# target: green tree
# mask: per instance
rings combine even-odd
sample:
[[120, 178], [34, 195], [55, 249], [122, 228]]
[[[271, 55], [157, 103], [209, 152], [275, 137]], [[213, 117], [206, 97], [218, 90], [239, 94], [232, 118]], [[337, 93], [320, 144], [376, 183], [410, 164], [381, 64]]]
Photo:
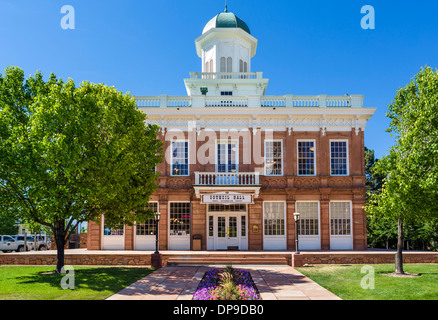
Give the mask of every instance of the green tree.
[[397, 251], [395, 267], [396, 273], [400, 274], [404, 273], [402, 256], [404, 235], [404, 223], [412, 224], [421, 219], [427, 220], [432, 219], [438, 215], [438, 82], [438, 72], [429, 67], [421, 69], [415, 76], [408, 85], [398, 90], [394, 100], [389, 106], [387, 114], [391, 121], [388, 131], [396, 135], [396, 143], [390, 150], [389, 155], [379, 160], [375, 167], [375, 171], [385, 175], [381, 193], [373, 195], [367, 205], [367, 213], [384, 216], [398, 221], [398, 234]]
[[366, 184], [367, 192], [367, 200], [373, 193], [380, 193], [383, 183], [384, 175], [381, 174], [373, 169], [379, 160], [375, 158], [375, 154], [374, 150], [365, 147], [365, 157], [364, 155], [365, 163]]
[[18, 225], [16, 224], [16, 220], [11, 216], [1, 212], [0, 215], [0, 234], [5, 235], [13, 235], [17, 234], [18, 230]]
[[106, 223], [113, 226], [123, 223], [131, 225], [136, 221], [143, 222], [153, 214], [151, 210], [145, 210], [150, 196], [157, 187], [155, 167], [161, 160], [161, 142], [157, 139], [158, 127], [145, 124], [146, 115], [138, 110], [133, 97], [118, 91], [113, 87], [85, 82], [77, 87], [71, 79], [66, 82], [51, 74], [47, 82], [39, 72], [25, 80], [23, 70], [10, 66], [0, 78], [0, 210], [27, 223], [37, 223], [52, 229], [57, 248], [57, 273], [64, 267], [64, 246], [69, 233], [79, 223], [86, 221], [98, 221], [103, 213]]

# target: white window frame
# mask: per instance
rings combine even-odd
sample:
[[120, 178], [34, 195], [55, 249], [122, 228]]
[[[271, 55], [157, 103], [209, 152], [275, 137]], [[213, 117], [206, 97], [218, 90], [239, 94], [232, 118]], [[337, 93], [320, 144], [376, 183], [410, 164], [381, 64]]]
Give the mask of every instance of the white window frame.
[[[150, 248], [149, 250], [153, 250], [155, 249], [156, 241], [156, 235], [137, 235], [137, 222], [135, 222], [134, 225], [134, 233], [133, 231], [134, 237], [134, 250], [143, 250], [145, 249], [140, 249], [137, 247], [141, 245], [139, 244], [142, 242], [146, 244], [146, 246]], [[156, 203], [157, 205], [157, 211], [158, 213], [160, 209], [159, 206], [159, 201], [149, 201], [149, 203]], [[159, 229], [158, 232], [159, 234]]]
[[[234, 143], [236, 146], [236, 170], [235, 174], [239, 172], [239, 156], [240, 158], [239, 151], [239, 140], [237, 139], [216, 139], [215, 154], [215, 172], [219, 172], [218, 169], [219, 162], [218, 157], [218, 150], [219, 144], [226, 144], [228, 147], [228, 143]], [[232, 173], [228, 171], [228, 161], [226, 165], [227, 167], [227, 171], [223, 173]], [[227, 157], [228, 155], [228, 148], [227, 146], [226, 151]]]
[[123, 235], [105, 235], [105, 217], [103, 213], [101, 216], [101, 250], [125, 250], [125, 243], [126, 229], [124, 224], [123, 226]]
[[[330, 250], [353, 250], [353, 237], [354, 235], [352, 214], [353, 208], [353, 204], [351, 200], [331, 200], [329, 203], [329, 223], [330, 245]], [[331, 203], [335, 202], [342, 202], [350, 204], [350, 235], [333, 235], [332, 232], [332, 224], [331, 226], [332, 214]]]
[[[137, 235], [137, 222], [135, 222], [134, 225], [134, 235], [137, 236], [153, 236], [155, 239], [156, 235]], [[156, 203], [157, 205], [157, 213], [159, 213], [159, 202], [157, 201], [149, 201], [149, 203]], [[142, 223], [140, 224], [138, 225], [140, 225], [144, 224]], [[152, 219], [154, 218], [149, 218]]]
[[[316, 155], [316, 139], [297, 139], [296, 149], [297, 155], [297, 176], [304, 176], [302, 177], [311, 176], [316, 176], [317, 174]], [[314, 149], [313, 154], [314, 152], [314, 173], [312, 174], [300, 174], [299, 171], [299, 142], [313, 142]]]
[[[349, 140], [347, 139], [330, 139], [329, 142], [329, 148], [330, 158], [329, 162], [330, 166], [330, 175], [333, 176], [349, 176], [349, 168], [350, 164], [349, 157]], [[332, 157], [332, 148], [331, 143], [334, 142], [346, 142], [346, 153], [347, 157], [346, 158], [347, 165], [346, 166], [347, 170], [346, 174], [332, 174], [332, 161], [331, 163]]]
[[[295, 211], [298, 212], [299, 212], [297, 205], [299, 203], [317, 203], [317, 207], [318, 215], [317, 213], [318, 219], [318, 234], [316, 235], [299, 235], [299, 236], [304, 238], [307, 237], [320, 237], [321, 232], [321, 228], [320, 209], [320, 201], [316, 200], [297, 200], [295, 203]], [[300, 231], [301, 233], [301, 230]]]
[[[174, 140], [170, 141], [170, 176], [175, 177], [185, 177], [190, 176], [190, 144], [189, 140], [185, 140]], [[179, 143], [183, 142], [187, 142], [188, 153], [187, 156], [187, 175], [174, 175], [173, 172], [173, 158], [174, 160], [173, 153], [173, 149], [172, 144], [175, 142], [179, 142]]]
[[[271, 201], [263, 201], [263, 220], [262, 224], [263, 228], [263, 250], [287, 250], [287, 206], [286, 201], [282, 200], [277, 201], [273, 200]], [[265, 214], [266, 216], [265, 207], [265, 203], [283, 203], [283, 208], [284, 208], [283, 212], [284, 226], [284, 235], [266, 235], [265, 224]], [[281, 248], [275, 248], [275, 244], [281, 245]]]
[[[193, 212], [192, 214], [193, 209], [190, 201], [169, 201], [168, 204], [168, 212], [167, 221], [168, 229], [167, 227], [168, 246], [169, 250], [190, 250], [190, 238], [192, 234]], [[170, 217], [171, 203], [189, 203], [190, 205], [190, 234], [188, 235], [170, 235]], [[181, 246], [179, 247], [174, 245], [177, 243]]]
[[[284, 167], [283, 154], [284, 156], [283, 149], [283, 140], [281, 139], [269, 139], [264, 141], [264, 175], [267, 176], [283, 176], [284, 172]], [[281, 144], [281, 173], [279, 174], [267, 174], [267, 168], [266, 163], [267, 159], [266, 154], [267, 147], [265, 146], [270, 142], [280, 142]]]

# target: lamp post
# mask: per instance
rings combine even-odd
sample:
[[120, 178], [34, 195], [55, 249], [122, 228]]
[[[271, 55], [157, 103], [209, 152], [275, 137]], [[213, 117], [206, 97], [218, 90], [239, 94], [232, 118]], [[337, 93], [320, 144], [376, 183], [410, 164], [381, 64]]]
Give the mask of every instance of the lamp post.
[[157, 254], [159, 254], [159, 250], [158, 246], [159, 240], [159, 228], [160, 212], [157, 212], [155, 215], [155, 221], [156, 231], [155, 229], [156, 237], [156, 249], [154, 253]]
[[296, 246], [296, 254], [300, 254], [299, 250], [299, 246], [298, 233], [299, 227], [298, 227], [300, 219], [300, 213], [294, 213], [295, 227]]

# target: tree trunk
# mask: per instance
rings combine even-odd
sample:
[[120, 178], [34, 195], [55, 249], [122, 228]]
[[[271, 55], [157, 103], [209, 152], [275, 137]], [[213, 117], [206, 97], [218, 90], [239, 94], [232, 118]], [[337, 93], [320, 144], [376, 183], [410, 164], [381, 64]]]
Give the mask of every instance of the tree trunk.
[[395, 270], [396, 274], [404, 274], [403, 265], [403, 257], [402, 253], [403, 249], [403, 242], [404, 244], [403, 237], [404, 237], [403, 230], [403, 220], [399, 217], [398, 224], [398, 234], [397, 251], [395, 261]]
[[57, 250], [57, 260], [56, 273], [61, 273], [61, 271], [64, 266], [64, 248], [66, 241], [66, 236], [64, 227], [65, 223], [66, 222], [63, 221], [59, 222], [55, 222], [55, 225], [54, 234]]

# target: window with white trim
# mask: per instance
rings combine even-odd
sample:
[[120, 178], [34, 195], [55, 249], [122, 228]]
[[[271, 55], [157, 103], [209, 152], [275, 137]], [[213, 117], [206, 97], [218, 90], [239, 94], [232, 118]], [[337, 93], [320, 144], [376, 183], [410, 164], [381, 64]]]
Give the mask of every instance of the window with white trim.
[[188, 141], [171, 141], [171, 176], [189, 176], [189, 158]]
[[[136, 223], [136, 235], [143, 235], [141, 236], [148, 235], [156, 235], [156, 226], [155, 219], [153, 218], [148, 218], [144, 224], [140, 224]], [[157, 214], [158, 210], [158, 203], [156, 202], [150, 202], [152, 203], [148, 203], [148, 205], [145, 209], [150, 209]]]
[[348, 175], [348, 148], [347, 141], [342, 141], [334, 140], [330, 142], [330, 153], [331, 171], [331, 175]]
[[283, 175], [283, 170], [282, 165], [283, 161], [282, 156], [282, 140], [276, 141], [265, 141], [265, 176], [279, 176]]
[[284, 202], [264, 202], [264, 235], [271, 236], [281, 236], [285, 235], [285, 206]]
[[118, 225], [120, 226], [112, 227], [104, 226], [104, 235], [107, 236], [123, 236], [124, 234], [124, 226], [122, 225]]
[[303, 176], [307, 175], [312, 176], [316, 174], [316, 170], [315, 145], [315, 141], [305, 140], [298, 140], [297, 145], [297, 153], [298, 159], [297, 163], [298, 167], [298, 175], [303, 175]]
[[351, 206], [350, 202], [342, 202], [330, 201], [330, 223], [331, 235], [351, 235]]
[[216, 164], [217, 168], [217, 172], [238, 172], [238, 141], [230, 140], [217, 140], [217, 162]]
[[169, 205], [169, 230], [171, 236], [183, 236], [190, 235], [190, 230], [191, 212], [190, 203], [177, 203], [171, 202]]
[[296, 209], [295, 211], [300, 213], [299, 230], [299, 235], [319, 235], [319, 217], [318, 202], [300, 202], [296, 201]]

